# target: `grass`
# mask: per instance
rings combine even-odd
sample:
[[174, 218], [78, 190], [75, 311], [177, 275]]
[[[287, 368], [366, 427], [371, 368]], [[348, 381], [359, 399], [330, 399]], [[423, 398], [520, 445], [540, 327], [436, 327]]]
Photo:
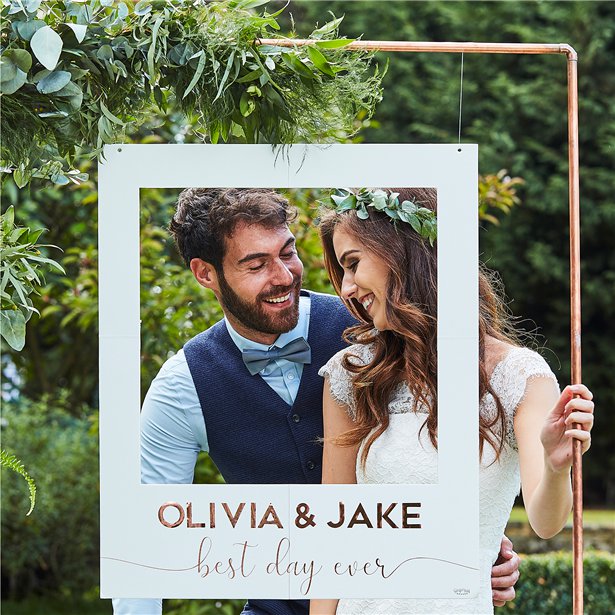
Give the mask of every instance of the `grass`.
[[[598, 526], [612, 526], [615, 530], [615, 511], [611, 510], [583, 510], [583, 522], [585, 527]], [[527, 515], [525, 509], [522, 507], [514, 507], [511, 513], [509, 521], [512, 522], [523, 523], [527, 523]], [[572, 524], [572, 513], [569, 518], [568, 523]]]

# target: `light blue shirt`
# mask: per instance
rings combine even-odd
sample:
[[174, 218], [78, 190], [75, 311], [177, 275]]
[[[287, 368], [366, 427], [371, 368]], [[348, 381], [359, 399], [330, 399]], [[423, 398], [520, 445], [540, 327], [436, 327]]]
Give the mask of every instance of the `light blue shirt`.
[[[141, 414], [141, 483], [146, 484], [188, 484], [193, 482], [194, 470], [198, 455], [202, 451], [208, 451], [207, 435], [202, 410], [184, 352], [180, 350], [163, 365], [150, 387], [144, 401]], [[271, 361], [259, 374], [265, 381], [287, 404], [292, 405], [297, 395], [304, 365], [283, 359]], [[235, 331], [227, 320], [226, 324], [230, 337], [240, 350], [253, 349], [266, 350], [276, 346], [281, 347], [300, 337], [308, 338], [310, 310], [310, 296], [300, 296], [299, 319], [295, 328], [279, 336], [273, 345], [269, 346], [249, 340]], [[159, 615], [162, 611], [162, 599], [119, 599], [113, 599], [114, 615]]]

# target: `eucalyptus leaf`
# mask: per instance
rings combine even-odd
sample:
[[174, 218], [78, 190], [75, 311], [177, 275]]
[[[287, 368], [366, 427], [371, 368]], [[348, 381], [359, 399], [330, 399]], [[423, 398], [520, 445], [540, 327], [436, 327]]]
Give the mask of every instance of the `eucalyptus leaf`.
[[69, 71], [71, 75], [73, 80], [79, 80], [90, 72], [88, 69], [83, 69], [75, 67], [71, 67], [67, 69]]
[[230, 5], [238, 9], [242, 9], [247, 10], [254, 8], [267, 4], [270, 0], [237, 0], [237, 2], [230, 3]]
[[343, 17], [332, 20], [325, 24], [320, 28], [313, 31], [311, 36], [315, 38], [320, 38], [325, 35], [330, 34], [336, 31], [343, 20]]
[[242, 77], [236, 80], [237, 83], [244, 83], [256, 80], [257, 79], [262, 75], [262, 72], [260, 68], [258, 68], [248, 73]]
[[410, 214], [408, 215], [409, 219], [409, 223], [410, 223], [412, 227], [417, 233], [422, 235], [421, 228], [421, 224], [419, 219], [416, 215]]
[[30, 231], [27, 238], [28, 242], [33, 244], [37, 242], [40, 237], [45, 230], [41, 228], [34, 231]]
[[141, 0], [134, 6], [134, 11], [136, 15], [140, 16], [148, 14], [152, 10], [151, 1], [149, 0]]
[[182, 97], [182, 99], [185, 99], [195, 86], [198, 82], [200, 77], [203, 72], [206, 62], [206, 58], [203, 52], [201, 51], [197, 67], [193, 76]]
[[11, 15], [20, 12], [26, 12], [22, 2], [21, 0], [11, 0], [10, 4], [10, 8], [7, 14]]
[[13, 94], [18, 90], [25, 84], [27, 80], [27, 76], [25, 72], [18, 68], [16, 68], [16, 73], [12, 80], [0, 82], [0, 92], [3, 94]]
[[28, 233], [29, 229], [22, 227], [18, 227], [20, 228], [15, 228], [10, 234], [7, 240], [7, 243], [12, 243], [10, 244], [16, 243], [19, 239], [19, 238]]
[[225, 71], [219, 85], [218, 90], [213, 102], [215, 102], [222, 94], [227, 80], [234, 62], [235, 56], [235, 50], [233, 50], [229, 56], [227, 60]]
[[360, 219], [364, 220], [369, 218], [369, 214], [365, 205], [361, 204], [357, 209], [357, 217]]
[[0, 333], [7, 343], [16, 351], [21, 351], [25, 344], [25, 329], [26, 322], [24, 314], [19, 309], [15, 310], [9, 310], [3, 309], [0, 313]]
[[316, 46], [325, 49], [336, 49], [344, 47], [354, 42], [357, 39], [352, 39], [340, 38], [342, 39], [323, 40], [319, 40], [315, 42]]
[[58, 96], [66, 98], [70, 108], [70, 110], [77, 110], [80, 108], [83, 101], [83, 93], [80, 87], [73, 83], [71, 81], [55, 94]]
[[23, 165], [21, 165], [13, 171], [13, 179], [18, 188], [24, 188], [30, 180], [32, 174], [23, 167]]
[[29, 13], [34, 13], [37, 11], [41, 4], [41, 0], [25, 0], [24, 4], [26, 9]]
[[167, 56], [170, 62], [183, 66], [187, 64], [189, 59], [196, 53], [196, 47], [189, 41], [187, 42], [182, 42], [172, 47]]
[[307, 49], [308, 56], [312, 62], [322, 73], [332, 77], [336, 75], [335, 74], [326, 58], [316, 47], [312, 46], [308, 46]]
[[87, 25], [81, 24], [67, 23], [66, 25], [72, 30], [78, 42], [80, 43], [84, 40], [87, 30]]
[[345, 211], [355, 208], [357, 200], [355, 195], [351, 193], [345, 196], [331, 195], [332, 200], [336, 203], [338, 213], [342, 213]]
[[7, 208], [4, 214], [3, 213], [1, 217], [2, 225], [2, 230], [3, 234], [8, 233], [14, 224], [14, 206], [12, 205]]
[[103, 143], [111, 143], [113, 140], [113, 126], [109, 120], [102, 114], [98, 119], [98, 133], [100, 138], [102, 139]]
[[13, 49], [6, 51], [4, 55], [8, 56], [17, 67], [23, 71], [27, 73], [30, 69], [32, 65], [32, 57], [28, 51], [21, 49]]
[[37, 83], [43, 79], [51, 73], [51, 71], [46, 69], [37, 72], [32, 78], [32, 82], [36, 84]]
[[72, 82], [68, 82], [67, 84], [57, 91], [56, 96], [64, 97], [68, 98], [69, 97], [76, 96], [80, 94], [82, 95], [82, 91], [79, 86]]
[[0, 59], [0, 81], [5, 82], [9, 82], [13, 80], [17, 74], [18, 67], [14, 61], [10, 58], [8, 54], [4, 54]]
[[157, 38], [158, 31], [164, 20], [164, 16], [160, 16], [156, 21], [152, 29], [151, 42], [147, 54], [147, 60], [148, 72], [151, 84], [155, 83], [155, 71], [154, 67], [155, 57]]
[[44, 26], [35, 32], [30, 42], [31, 49], [36, 57], [45, 68], [52, 70], [56, 67], [62, 50], [63, 44], [61, 37], [49, 26]]
[[97, 58], [103, 61], [108, 61], [114, 58], [113, 50], [111, 46], [107, 44], [100, 46], [96, 54]]
[[53, 71], [37, 83], [37, 90], [43, 94], [48, 94], [57, 92], [66, 86], [71, 80], [71, 73], [64, 71]]
[[100, 103], [100, 107], [103, 114], [112, 122], [118, 125], [123, 126], [124, 126], [124, 122], [110, 112], [101, 100]]
[[42, 28], [46, 25], [44, 21], [40, 20], [31, 20], [27, 21], [19, 21], [14, 23], [15, 28], [17, 33], [19, 37], [26, 41], [30, 41], [33, 36], [38, 30]]
[[401, 209], [406, 212], [410, 214], [412, 214], [416, 213], [418, 208], [417, 208], [416, 204], [410, 201], [406, 200], [404, 200], [401, 204]]
[[400, 218], [398, 212], [389, 208], [385, 208], [384, 211], [387, 215], [388, 216], [394, 220], [399, 220]]
[[375, 192], [373, 198], [373, 203], [374, 208], [380, 211], [385, 209], [388, 205], [386, 195], [387, 194]]
[[53, 175], [50, 177], [51, 181], [57, 185], [66, 185], [69, 183], [69, 179], [64, 175], [61, 173], [57, 173], [59, 174]]
[[127, 6], [124, 2], [120, 2], [117, 7], [117, 12], [118, 18], [123, 20], [124, 19], [128, 16], [129, 10]]
[[240, 98], [240, 112], [242, 116], [246, 117], [250, 115], [254, 111], [255, 107], [255, 103], [251, 96], [245, 91]]
[[60, 273], [64, 274], [66, 273], [64, 269], [60, 264], [53, 260], [48, 258], [37, 256], [28, 256], [29, 260], [31, 260], [45, 264], [57, 269]]
[[397, 210], [398, 215], [401, 220], [407, 223], [410, 223], [410, 219], [411, 215], [406, 212], [402, 210]]
[[282, 53], [281, 56], [282, 59], [289, 68], [299, 75], [305, 77], [309, 79], [315, 79], [314, 75], [310, 69], [294, 54], [290, 53]]

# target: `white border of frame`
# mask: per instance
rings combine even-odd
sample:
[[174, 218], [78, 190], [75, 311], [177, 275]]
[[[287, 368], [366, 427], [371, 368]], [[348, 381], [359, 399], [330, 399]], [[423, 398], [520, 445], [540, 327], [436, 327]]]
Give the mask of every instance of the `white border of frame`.
[[[101, 567], [101, 597], [266, 598], [345, 597], [399, 598], [470, 597], [478, 592], [478, 284], [477, 145], [367, 145], [293, 146], [285, 155], [276, 155], [269, 145], [106, 145], [99, 171]], [[366, 485], [322, 486], [290, 485], [140, 485], [139, 434], [140, 372], [140, 320], [139, 189], [191, 187], [294, 187], [429, 186], [438, 190], [438, 327], [439, 483], [432, 485]], [[205, 562], [196, 567], [201, 535], [186, 526], [171, 529], [161, 526], [156, 515], [160, 506], [167, 501], [202, 503], [201, 511], [211, 502], [254, 502], [263, 509], [273, 501], [286, 530], [268, 527], [255, 530], [241, 523], [232, 531], [221, 527], [206, 532], [217, 541], [209, 555], [228, 560], [230, 545], [246, 540], [259, 546], [251, 575], [203, 574]], [[335, 530], [325, 527], [298, 529], [293, 523], [296, 502], [309, 502], [318, 519], [334, 519], [341, 499], [350, 507], [359, 501], [370, 511], [379, 502], [421, 501], [422, 530], [352, 528]], [[265, 572], [282, 534], [291, 542], [287, 562], [316, 560], [323, 567], [306, 592], [306, 575]], [[399, 572], [385, 580], [379, 575], [340, 576], [332, 573], [335, 563], [374, 561], [376, 557], [393, 564], [405, 561]]]

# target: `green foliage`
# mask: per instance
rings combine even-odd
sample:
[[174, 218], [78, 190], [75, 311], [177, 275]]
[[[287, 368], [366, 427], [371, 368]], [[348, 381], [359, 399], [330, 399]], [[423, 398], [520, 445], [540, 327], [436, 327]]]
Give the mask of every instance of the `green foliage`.
[[0, 458], [1, 466], [10, 469], [19, 474], [24, 478], [28, 486], [29, 491], [30, 507], [26, 515], [26, 516], [30, 515], [35, 506], [36, 498], [36, 486], [33, 480], [27, 472], [22, 462], [19, 461], [14, 454], [10, 454], [3, 449], [0, 453]]
[[[548, 554], [521, 556], [520, 578], [516, 586], [516, 596], [514, 601], [501, 608], [503, 612], [538, 615], [551, 615], [555, 613], [572, 613], [572, 557], [570, 553], [557, 552]], [[587, 552], [584, 557], [584, 614], [589, 615], [611, 615], [615, 602], [615, 587], [612, 582], [615, 574], [615, 555], [603, 552]]]
[[520, 200], [516, 193], [516, 187], [525, 183], [523, 179], [519, 177], [510, 178], [506, 169], [502, 169], [496, 174], [489, 174], [481, 176], [479, 184], [479, 218], [484, 221], [497, 225], [501, 222], [495, 213], [509, 214], [513, 206], [519, 204]]
[[[67, 412], [68, 398], [64, 393], [54, 398], [45, 396], [38, 403], [22, 399], [4, 401], [2, 437], [27, 459], [29, 472], [36, 480], [38, 489], [36, 515], [24, 517], [27, 497], [24, 493], [22, 479], [15, 472], [2, 472], [2, 574], [11, 598], [16, 598], [33, 592], [52, 591], [68, 595], [81, 593], [98, 584], [98, 463], [97, 438], [90, 432], [91, 422], [86, 416], [86, 409], [81, 407], [78, 418]], [[72, 413], [76, 415], [78, 409], [72, 408]]]
[[359, 111], [370, 117], [381, 96], [381, 72], [372, 69], [372, 54], [345, 51], [349, 39], [338, 39], [339, 18], [312, 32], [313, 48], [256, 45], [258, 38], [280, 38], [276, 17], [284, 10], [258, 15], [249, 10], [264, 3], [246, 1], [188, 2], [183, 0], [127, 2], [56, 0], [43, 3], [2, 0], [2, 115], [2, 164], [13, 171], [17, 186], [24, 187], [32, 177], [43, 177], [62, 184], [82, 179], [78, 171], [67, 172], [79, 151], [96, 154], [104, 144], [123, 139], [153, 114], [177, 108], [195, 123], [195, 131], [215, 144], [220, 140], [284, 144], [344, 139], [355, 132], [354, 120]]
[[[33, 318], [28, 322], [27, 343], [21, 351], [7, 350], [2, 357], [4, 371], [7, 365], [14, 364], [17, 368], [20, 394], [35, 399], [46, 393], [52, 393], [59, 387], [70, 388], [75, 400], [96, 404], [97, 368], [97, 348], [92, 339], [82, 335], [79, 326], [88, 327], [91, 335], [96, 336], [97, 305], [96, 228], [96, 184], [90, 179], [79, 185], [55, 186], [37, 179], [26, 189], [18, 190], [11, 178], [7, 178], [2, 187], [2, 200], [14, 203], [22, 225], [34, 228], [47, 227], [46, 241], [64, 247], [61, 260], [66, 276], [58, 269], [48, 269], [44, 285], [31, 295], [33, 307], [41, 313], [42, 318]], [[4, 389], [11, 387], [11, 372], [4, 374]], [[73, 380], [71, 373], [77, 366], [83, 366], [83, 370], [78, 369]], [[62, 302], [68, 295], [70, 299], [64, 307]]]
[[28, 228], [16, 226], [14, 222], [14, 208], [10, 206], [0, 218], [0, 334], [14, 350], [22, 350], [25, 343], [25, 325], [33, 313], [40, 313], [33, 305], [31, 294], [38, 294], [38, 290], [44, 281], [42, 268], [52, 268], [64, 273], [63, 269], [57, 262], [42, 255], [40, 248], [48, 248], [53, 246], [36, 244], [43, 230], [32, 231]]

